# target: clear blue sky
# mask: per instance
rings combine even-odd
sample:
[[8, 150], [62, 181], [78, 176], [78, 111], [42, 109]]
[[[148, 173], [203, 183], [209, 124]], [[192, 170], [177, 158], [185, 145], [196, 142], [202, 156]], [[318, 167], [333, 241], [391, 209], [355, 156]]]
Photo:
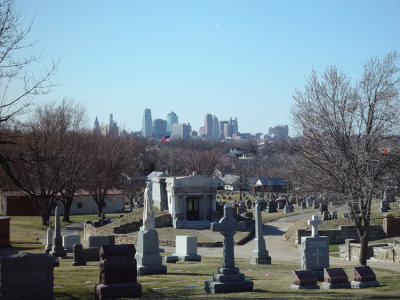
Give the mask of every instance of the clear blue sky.
[[360, 74], [363, 61], [372, 55], [382, 55], [391, 50], [400, 51], [400, 1], [395, 0], [357, 1], [345, 0], [323, 1], [266, 1], [239, 0], [221, 1], [188, 0], [174, 1], [162, 0], [156, 1], [44, 0], [16, 0], [18, 10], [23, 13], [27, 21], [34, 16], [34, 24], [30, 38], [41, 38], [41, 43], [34, 48], [43, 55], [43, 62], [63, 57], [57, 73], [57, 79], [60, 84], [51, 94], [44, 96], [40, 100], [70, 98], [87, 106], [91, 125], [97, 115], [100, 122], [108, 123], [109, 113], [113, 113], [115, 120], [129, 130], [136, 131], [141, 129], [143, 109], [151, 108], [153, 118], [164, 118], [172, 110], [178, 114], [180, 122], [190, 122], [193, 129], [198, 130], [204, 124], [204, 114], [209, 113], [217, 115], [220, 121], [237, 116], [240, 132], [267, 132], [269, 127], [279, 124], [290, 124], [290, 109], [293, 103], [292, 96], [296, 88], [302, 88], [312, 69], [322, 70], [329, 64], [339, 65], [354, 79]]

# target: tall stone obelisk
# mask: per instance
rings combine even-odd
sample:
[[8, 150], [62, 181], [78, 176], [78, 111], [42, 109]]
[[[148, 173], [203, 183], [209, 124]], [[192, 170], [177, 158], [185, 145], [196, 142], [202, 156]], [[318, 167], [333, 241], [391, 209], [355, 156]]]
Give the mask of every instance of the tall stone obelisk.
[[255, 207], [255, 230], [254, 249], [252, 252], [251, 264], [271, 264], [271, 258], [269, 255], [268, 251], [266, 249], [265, 241], [263, 235], [263, 227], [260, 208], [259, 204], [257, 203]]
[[54, 241], [52, 249], [49, 254], [56, 257], [64, 257], [66, 256], [66, 252], [62, 244], [61, 228], [60, 221], [60, 213], [59, 206], [58, 204], [55, 210], [55, 228]]

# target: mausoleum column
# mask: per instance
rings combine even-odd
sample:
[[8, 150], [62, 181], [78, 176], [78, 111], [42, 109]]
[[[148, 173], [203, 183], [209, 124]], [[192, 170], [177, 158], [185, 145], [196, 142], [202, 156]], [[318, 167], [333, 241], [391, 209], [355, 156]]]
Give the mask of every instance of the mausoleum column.
[[187, 196], [185, 193], [182, 197], [183, 205], [182, 204], [183, 210], [183, 218], [185, 222], [187, 219]]
[[203, 220], [207, 220], [207, 196], [204, 192], [203, 195]]

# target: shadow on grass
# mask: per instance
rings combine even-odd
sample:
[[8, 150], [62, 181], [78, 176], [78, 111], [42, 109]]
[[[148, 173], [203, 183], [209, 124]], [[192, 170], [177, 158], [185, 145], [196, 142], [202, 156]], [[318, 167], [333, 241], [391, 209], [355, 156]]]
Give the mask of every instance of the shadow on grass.
[[188, 276], [186, 275], [190, 276], [192, 275], [195, 276], [207, 276], [211, 275], [208, 273], [204, 274], [198, 273], [172, 273], [168, 272], [168, 275], [178, 275], [182, 276], [183, 275]]
[[41, 244], [21, 244], [12, 243], [12, 248], [13, 248], [19, 251], [27, 251], [34, 250], [38, 251], [43, 250], [44, 253], [44, 246]]

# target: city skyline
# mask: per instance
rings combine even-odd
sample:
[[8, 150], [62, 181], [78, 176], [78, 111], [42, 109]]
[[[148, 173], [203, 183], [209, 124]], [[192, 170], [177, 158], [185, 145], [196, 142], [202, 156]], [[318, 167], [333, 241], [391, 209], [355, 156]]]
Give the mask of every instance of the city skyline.
[[362, 69], [362, 62], [374, 55], [383, 55], [392, 50], [400, 51], [400, 34], [399, 1], [314, 1], [164, 1], [72, 1], [16, 0], [17, 10], [23, 14], [22, 22], [27, 26], [34, 17], [33, 26], [28, 39], [40, 42], [34, 46], [35, 53], [41, 53], [43, 69], [53, 60], [61, 59], [55, 79], [56, 85], [51, 93], [37, 98], [41, 102], [52, 100], [73, 99], [87, 107], [91, 123], [97, 115], [100, 120], [107, 120], [110, 112], [119, 117], [119, 128], [134, 131], [140, 130], [143, 110], [151, 106], [154, 118], [165, 118], [165, 113], [173, 110], [180, 118], [180, 123], [189, 123], [197, 130], [204, 123], [203, 116], [210, 112], [218, 116], [219, 120], [226, 120], [235, 115], [240, 121], [240, 132], [265, 132], [277, 124], [288, 124], [292, 135], [290, 113], [295, 89], [302, 89], [313, 68], [320, 72], [332, 64], [341, 68], [356, 81]]

